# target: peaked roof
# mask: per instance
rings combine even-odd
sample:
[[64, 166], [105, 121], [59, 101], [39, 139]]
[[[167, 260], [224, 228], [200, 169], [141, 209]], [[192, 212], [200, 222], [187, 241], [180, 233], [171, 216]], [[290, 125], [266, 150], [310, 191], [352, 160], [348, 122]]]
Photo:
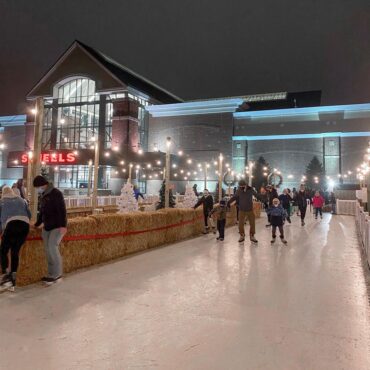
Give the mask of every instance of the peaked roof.
[[[81, 66], [76, 64], [76, 56], [67, 68], [65, 65], [76, 49], [80, 49], [98, 66], [94, 66], [96, 72], [96, 67], [100, 68], [99, 75], [105, 74], [105, 76], [109, 75], [110, 81], [115, 81], [112, 85], [112, 89], [116, 90], [120, 87], [130, 87], [137, 90], [162, 103], [176, 103], [184, 101], [175, 95], [110, 58], [99, 51], [77, 40], [75, 40], [72, 44], [33, 88], [26, 97], [33, 98], [39, 96], [47, 96], [45, 85], [47, 86], [47, 90], [50, 91], [50, 85], [54, 85], [58, 74], [56, 71], [63, 66], [66, 70], [64, 77], [69, 77], [74, 74], [84, 73]], [[102, 87], [101, 91], [109, 90], [106, 85]], [[70, 71], [71, 68], [76, 70]]]

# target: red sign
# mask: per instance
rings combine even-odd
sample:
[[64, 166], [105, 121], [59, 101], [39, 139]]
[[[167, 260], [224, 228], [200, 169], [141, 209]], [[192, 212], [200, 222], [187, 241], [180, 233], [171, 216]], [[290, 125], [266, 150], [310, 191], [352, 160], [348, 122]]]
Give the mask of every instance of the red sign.
[[[67, 152], [63, 151], [65, 152], [47, 152], [41, 153], [40, 157], [40, 161], [46, 164], [75, 164], [76, 162], [76, 153], [72, 152]], [[21, 164], [27, 164], [28, 162], [28, 154], [24, 153], [21, 157]]]

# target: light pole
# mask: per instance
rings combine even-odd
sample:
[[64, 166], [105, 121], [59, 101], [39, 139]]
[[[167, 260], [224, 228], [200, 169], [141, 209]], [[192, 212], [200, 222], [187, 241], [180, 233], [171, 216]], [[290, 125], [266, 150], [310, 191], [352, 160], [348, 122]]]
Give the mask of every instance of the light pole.
[[31, 177], [32, 165], [33, 153], [34, 152], [30, 151], [28, 153], [27, 173], [27, 199], [30, 199], [31, 195], [31, 181], [32, 181]]
[[88, 189], [87, 194], [89, 198], [91, 194], [91, 188], [92, 172], [92, 162], [93, 161], [89, 160], [88, 165]]
[[249, 161], [248, 164], [249, 175], [248, 180], [248, 184], [251, 188], [252, 186], [252, 181], [253, 171], [253, 167], [254, 165], [252, 161]]
[[166, 144], [166, 159], [165, 178], [165, 208], [169, 208], [169, 197], [170, 183], [169, 185], [170, 177], [170, 156], [171, 138], [169, 137], [167, 137]]
[[[40, 163], [42, 136], [43, 122], [44, 112], [43, 97], [36, 98], [35, 115], [34, 137], [33, 154], [33, 158], [31, 168], [31, 180], [37, 176], [40, 172], [41, 163]], [[37, 217], [38, 205], [38, 196], [36, 188], [29, 186], [32, 184], [29, 184], [28, 188], [31, 188], [30, 204], [30, 208], [32, 216], [32, 221], [36, 221]]]
[[98, 182], [98, 178], [99, 158], [99, 142], [98, 138], [93, 137], [92, 139], [94, 142], [95, 157], [94, 160], [94, 172], [93, 185], [93, 189], [92, 206], [94, 210], [97, 206], [97, 200]]
[[207, 189], [207, 182], [208, 172], [208, 168], [210, 167], [208, 163], [205, 163], [204, 168], [204, 175], [205, 173], [204, 180], [204, 189]]
[[218, 173], [219, 171], [218, 185], [219, 189], [218, 190], [218, 198], [219, 202], [221, 201], [222, 197], [222, 181], [223, 163], [223, 156], [220, 152], [219, 159], [219, 166]]
[[132, 176], [132, 171], [133, 165], [131, 162], [129, 165], [129, 172], [128, 183], [131, 184]]

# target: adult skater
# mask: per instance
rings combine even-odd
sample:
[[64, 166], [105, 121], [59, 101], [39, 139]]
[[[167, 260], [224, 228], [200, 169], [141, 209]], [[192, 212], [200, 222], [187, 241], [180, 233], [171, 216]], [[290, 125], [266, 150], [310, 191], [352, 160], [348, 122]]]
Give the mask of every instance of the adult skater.
[[[0, 290], [9, 290], [14, 291], [16, 284], [16, 275], [19, 263], [19, 252], [25, 241], [29, 232], [29, 226], [31, 214], [27, 202], [19, 196], [15, 194], [11, 188], [7, 186], [4, 186], [2, 194], [2, 198], [0, 202], [0, 214], [2, 235], [1, 246], [1, 262], [2, 272], [4, 275], [0, 283]], [[11, 261], [10, 267], [8, 256], [10, 251]], [[5, 273], [9, 267], [8, 273]]]
[[42, 279], [43, 282], [49, 285], [58, 281], [62, 276], [62, 258], [59, 249], [59, 245], [67, 230], [66, 228], [67, 224], [66, 209], [63, 194], [50, 183], [42, 176], [38, 174], [33, 181], [33, 185], [41, 195], [39, 202], [40, 202], [40, 210], [34, 227], [39, 227], [43, 224], [42, 237], [46, 253], [48, 268], [48, 275]]
[[239, 180], [239, 187], [236, 193], [228, 202], [228, 208], [235, 200], [239, 206], [239, 230], [240, 236], [239, 243], [243, 242], [245, 239], [245, 231], [244, 226], [246, 218], [248, 219], [250, 226], [250, 240], [255, 243], [259, 242], [255, 239], [255, 216], [253, 208], [253, 196], [257, 196], [257, 192], [251, 187], [246, 184], [245, 180]]
[[286, 220], [290, 223], [291, 223], [290, 214], [290, 207], [291, 197], [289, 193], [288, 189], [284, 189], [283, 192], [278, 198], [282, 207], [283, 207], [286, 212]]
[[305, 225], [305, 221], [304, 223], [307, 207], [307, 200], [310, 200], [309, 196], [307, 194], [304, 184], [301, 184], [300, 189], [297, 193], [295, 199], [295, 201], [298, 207], [300, 213], [301, 221], [301, 225], [303, 226]]
[[203, 205], [204, 223], [205, 228], [204, 233], [205, 234], [209, 233], [209, 225], [208, 225], [210, 214], [213, 208], [213, 198], [211, 194], [209, 193], [208, 189], [204, 189], [203, 195], [195, 205], [193, 208], [195, 209], [199, 207], [201, 205]]

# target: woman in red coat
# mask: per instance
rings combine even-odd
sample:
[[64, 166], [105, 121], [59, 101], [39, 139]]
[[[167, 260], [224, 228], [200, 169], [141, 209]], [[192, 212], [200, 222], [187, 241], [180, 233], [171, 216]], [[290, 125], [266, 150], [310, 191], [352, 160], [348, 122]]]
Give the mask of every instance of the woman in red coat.
[[322, 209], [325, 203], [325, 202], [324, 198], [320, 195], [319, 191], [316, 191], [315, 195], [313, 198], [313, 206], [315, 209], [315, 219], [319, 218], [318, 217], [318, 213], [320, 213], [321, 220], [322, 218]]

